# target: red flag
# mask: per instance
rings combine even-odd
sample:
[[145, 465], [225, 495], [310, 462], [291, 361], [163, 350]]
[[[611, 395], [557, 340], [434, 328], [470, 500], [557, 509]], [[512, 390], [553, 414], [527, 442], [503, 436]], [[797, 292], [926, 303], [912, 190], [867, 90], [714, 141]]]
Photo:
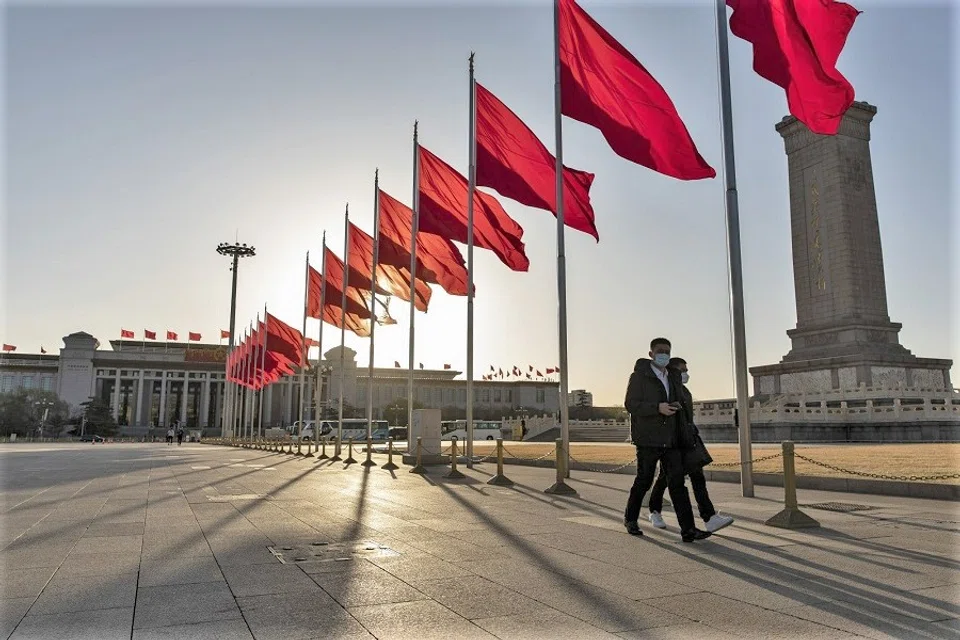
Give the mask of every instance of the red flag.
[[[466, 295], [468, 278], [464, 259], [458, 249], [449, 239], [418, 229], [416, 250], [417, 256], [417, 277], [425, 282], [440, 285], [450, 295]], [[380, 223], [379, 247], [381, 260], [396, 265], [383, 256], [399, 261], [401, 252], [407, 266], [410, 261], [411, 232], [413, 213], [411, 209], [381, 190], [379, 193]]]
[[531, 374], [529, 373], [527, 373], [526, 376], [527, 379], [532, 379]]
[[42, 354], [46, 354], [47, 352], [43, 346], [41, 345], [40, 349], [40, 353]]
[[191, 341], [201, 341], [202, 337], [200, 333], [193, 332], [189, 332], [188, 335], [188, 340]]
[[424, 369], [424, 367], [423, 363], [419, 363], [419, 367], [420, 369]]
[[559, 37], [561, 73], [561, 110], [564, 115], [599, 129], [615, 153], [626, 159], [666, 175], [685, 180], [712, 178], [717, 174], [701, 156], [667, 93], [638, 60], [572, 0], [557, 0], [559, 4]]
[[529, 365], [529, 370], [531, 373], [534, 369], [535, 368], [531, 365]]
[[395, 368], [401, 368], [399, 361], [395, 361]]
[[[343, 327], [360, 337], [370, 337], [370, 313], [368, 309], [363, 316], [348, 312], [343, 315]], [[324, 305], [322, 312], [321, 321], [338, 328], [341, 328], [341, 318], [340, 299], [338, 296], [336, 300]]]
[[[419, 229], [445, 238], [463, 243], [467, 243], [467, 204], [468, 182], [465, 178], [437, 156], [420, 145], [419, 150], [420, 171], [419, 176], [420, 209], [419, 214]], [[475, 189], [474, 196], [474, 246], [492, 250], [513, 271], [528, 271], [529, 261], [525, 254], [522, 240], [523, 230], [506, 212], [494, 197]]]
[[154, 331], [144, 330], [144, 338], [147, 339], [152, 340], [156, 340], [156, 332]]
[[285, 358], [294, 365], [301, 366], [303, 359], [302, 352], [303, 338], [302, 333], [296, 329], [268, 313], [266, 317], [266, 347], [268, 351]]
[[[323, 315], [325, 321], [327, 308], [339, 310], [341, 308], [344, 266], [342, 261], [328, 248], [326, 258], [326, 285]], [[309, 271], [308, 316], [314, 318], [321, 318], [320, 300], [323, 286], [323, 275], [310, 266]], [[346, 312], [357, 316], [362, 319], [370, 319], [371, 313], [366, 299], [355, 287], [347, 287], [347, 305]], [[339, 318], [335, 325], [339, 326]]]
[[127, 338], [132, 339], [135, 337], [134, 332], [129, 330], [121, 329], [121, 339]]
[[[492, 93], [477, 82], [476, 87], [476, 185], [491, 187], [504, 196], [526, 205], [556, 213], [556, 159], [522, 120]], [[593, 174], [564, 167], [564, 225], [599, 238], [595, 223], [595, 216], [589, 198], [589, 190], [594, 178]]]
[[[377, 285], [389, 293], [409, 302], [411, 298], [410, 290], [409, 253], [406, 254], [405, 267], [403, 261], [391, 253], [387, 253], [383, 262], [378, 259], [377, 274]], [[349, 260], [351, 272], [356, 271], [369, 281], [371, 277], [374, 243], [373, 238], [352, 223], [348, 223]], [[415, 307], [421, 311], [427, 311], [432, 289], [425, 283], [415, 280], [416, 296]]]
[[320, 347], [319, 342], [311, 338], [305, 338], [305, 343], [308, 348], [315, 347]]
[[449, 364], [444, 364], [443, 367], [444, 370], [449, 370], [451, 369], [451, 365]]
[[855, 99], [854, 88], [836, 68], [837, 61], [856, 19], [860, 12], [849, 4], [832, 0], [726, 0], [726, 4], [734, 10], [730, 18], [730, 29], [734, 35], [753, 44], [753, 68], [760, 76], [785, 89], [790, 113], [800, 120], [814, 133], [833, 135], [837, 133], [843, 116]]
[[555, 370], [552, 368], [547, 368], [546, 371], [547, 375], [553, 374]]
[[12, 352], [16, 351], [17, 347], [13, 345], [5, 344], [5, 342], [2, 346], [2, 351], [7, 352]]
[[536, 372], [536, 376], [539, 377], [544, 377], [542, 373], [538, 370]]
[[229, 339], [230, 337], [230, 332], [225, 330], [220, 330], [221, 339]]
[[177, 333], [168, 330], [166, 333], [166, 338], [169, 342], [171, 340], [175, 342], [178, 338]]

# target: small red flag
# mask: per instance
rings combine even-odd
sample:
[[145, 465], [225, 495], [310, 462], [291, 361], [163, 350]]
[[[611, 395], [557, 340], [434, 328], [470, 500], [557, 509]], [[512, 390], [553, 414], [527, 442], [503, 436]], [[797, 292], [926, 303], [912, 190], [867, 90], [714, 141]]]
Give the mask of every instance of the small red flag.
[[6, 352], [12, 352], [16, 351], [17, 346], [6, 344], [4, 343], [2, 346], [2, 350]]
[[225, 330], [220, 330], [221, 339], [229, 339], [230, 337], [230, 332]]
[[790, 113], [815, 133], [833, 135], [837, 133], [843, 116], [855, 99], [854, 88], [836, 68], [837, 61], [856, 19], [860, 12], [849, 4], [832, 0], [726, 0], [726, 4], [734, 10], [729, 20], [732, 34], [753, 44], [753, 68], [760, 76], [785, 89]]
[[713, 178], [717, 173], [701, 156], [667, 93], [637, 59], [572, 0], [558, 0], [560, 16], [558, 30], [561, 71], [561, 110], [564, 115], [599, 129], [614, 152], [624, 158], [663, 174], [684, 180]]
[[[467, 207], [468, 182], [462, 175], [437, 156], [420, 145], [419, 150], [419, 192], [420, 196], [419, 229], [458, 242], [467, 243]], [[477, 189], [474, 193], [474, 245], [494, 252], [504, 264], [514, 271], [528, 271], [529, 261], [525, 254], [522, 240], [523, 230], [517, 222], [511, 218], [494, 197]]]
[[145, 339], [154, 340], [156, 340], [156, 332], [154, 331], [144, 330], [144, 335]]
[[531, 373], [534, 369], [535, 368], [531, 365], [529, 365], [529, 370]]
[[129, 330], [121, 329], [121, 338], [133, 339], [135, 336], [134, 332]]
[[552, 368], [547, 368], [546, 371], [547, 375], [553, 374], [555, 370]]
[[424, 367], [423, 363], [419, 363], [419, 367], [421, 370], [425, 368]]
[[40, 349], [40, 353], [42, 354], [46, 354], [47, 352], [43, 346], [41, 345]]
[[202, 337], [200, 333], [190, 332], [188, 334], [188, 340], [191, 341], [201, 341]]
[[447, 370], [451, 369], [451, 365], [449, 364], [444, 364], [443, 366], [444, 370]]
[[492, 372], [496, 371], [495, 370], [494, 366], [491, 365], [490, 367], [490, 371]]
[[538, 369], [536, 372], [536, 376], [539, 377], [543, 377], [543, 375]]
[[401, 368], [401, 363], [400, 365], [399, 361], [395, 361], [394, 365], [395, 365], [396, 368]]
[[[526, 205], [556, 213], [556, 159], [523, 121], [491, 92], [477, 82], [476, 87], [476, 185], [491, 187], [504, 196]], [[589, 197], [589, 190], [594, 178], [594, 174], [563, 167], [564, 193], [564, 222], [566, 226], [589, 234], [599, 240], [594, 214]]]
[[305, 343], [308, 348], [313, 347], [320, 347], [319, 342], [311, 338], [305, 338]]
[[167, 330], [166, 333], [166, 339], [169, 341], [177, 341], [178, 339], [177, 333]]

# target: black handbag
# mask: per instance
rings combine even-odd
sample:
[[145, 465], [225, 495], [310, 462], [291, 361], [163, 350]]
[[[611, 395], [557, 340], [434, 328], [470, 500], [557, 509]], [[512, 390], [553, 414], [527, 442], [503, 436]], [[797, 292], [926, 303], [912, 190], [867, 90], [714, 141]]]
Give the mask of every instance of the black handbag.
[[699, 434], [695, 434], [695, 443], [692, 448], [683, 452], [683, 462], [686, 473], [700, 470], [713, 462], [713, 460]]

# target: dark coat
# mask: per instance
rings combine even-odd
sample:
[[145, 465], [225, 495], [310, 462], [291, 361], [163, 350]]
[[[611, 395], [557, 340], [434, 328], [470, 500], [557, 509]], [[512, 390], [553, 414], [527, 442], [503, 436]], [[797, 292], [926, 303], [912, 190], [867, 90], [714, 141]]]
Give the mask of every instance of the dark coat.
[[[636, 445], [663, 448], [674, 448], [679, 446], [679, 439], [678, 427], [680, 420], [692, 422], [692, 397], [681, 383], [678, 375], [671, 371], [669, 377], [673, 398], [668, 398], [665, 388], [653, 371], [650, 359], [642, 358], [636, 362], [634, 371], [631, 375], [626, 393], [625, 406], [631, 417], [631, 441]], [[670, 418], [659, 413], [659, 403], [677, 401], [683, 405], [683, 409]]]

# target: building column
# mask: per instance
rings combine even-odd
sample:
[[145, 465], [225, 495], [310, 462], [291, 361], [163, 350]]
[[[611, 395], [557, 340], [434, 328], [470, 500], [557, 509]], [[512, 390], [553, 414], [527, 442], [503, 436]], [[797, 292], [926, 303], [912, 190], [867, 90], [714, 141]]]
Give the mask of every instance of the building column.
[[118, 421], [119, 415], [119, 409], [121, 378], [120, 373], [121, 369], [117, 368], [114, 382], [115, 382], [113, 399], [112, 404], [112, 413], [114, 421]]
[[167, 384], [166, 371], [161, 371], [161, 381], [160, 402], [158, 414], [158, 420], [157, 427], [165, 427], [165, 417], [166, 395]]
[[284, 390], [285, 394], [284, 415], [284, 426], [289, 425], [293, 422], [292, 421], [293, 387], [291, 383], [292, 378], [286, 377], [284, 380], [285, 389]]
[[146, 395], [145, 390], [145, 373], [142, 367], [139, 371], [139, 380], [137, 397], [136, 414], [135, 423], [139, 426], [145, 425], [146, 421], [144, 414], [144, 407], [149, 405], [152, 398], [152, 393], [148, 396], [149, 400], [145, 401], [144, 396]]
[[179, 417], [181, 424], [186, 424], [187, 418], [187, 408], [189, 396], [189, 385], [190, 383], [189, 372], [184, 372], [184, 376], [182, 385], [182, 389], [180, 409], [180, 415]]
[[273, 393], [274, 385], [270, 384], [265, 389], [265, 393], [264, 402], [265, 406], [264, 411], [264, 424], [272, 424], [273, 414]]
[[201, 429], [210, 426], [207, 424], [211, 397], [210, 399], [211, 389], [210, 374], [206, 373], [202, 384], [201, 401], [201, 406], [200, 410], [201, 414], [198, 424]]

